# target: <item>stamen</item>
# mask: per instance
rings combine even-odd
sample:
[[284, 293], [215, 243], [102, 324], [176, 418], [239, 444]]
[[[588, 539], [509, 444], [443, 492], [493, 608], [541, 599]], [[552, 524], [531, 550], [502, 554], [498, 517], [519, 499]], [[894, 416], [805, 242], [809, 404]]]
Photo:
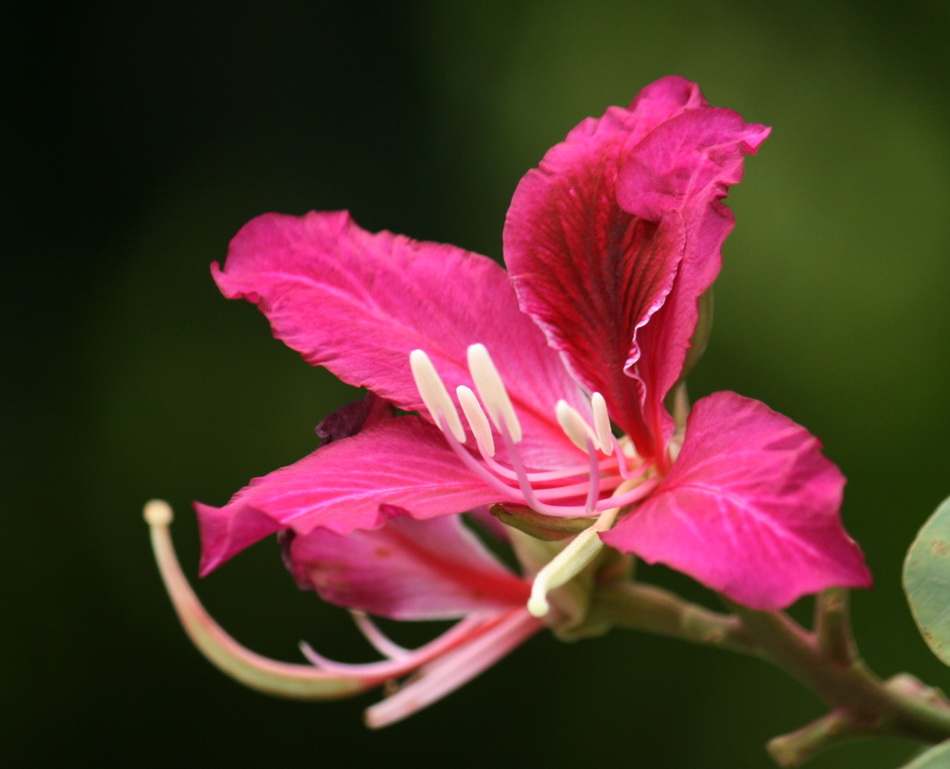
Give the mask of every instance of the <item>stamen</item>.
[[[534, 493], [513, 443], [505, 432], [506, 446], [508, 450], [508, 455], [515, 467], [514, 479], [519, 483], [517, 488], [507, 485], [503, 480], [488, 469], [487, 464], [479, 461], [458, 441], [448, 440], [449, 445], [463, 464], [474, 474], [508, 499], [525, 503], [537, 512], [555, 516], [582, 516], [587, 512], [585, 508], [578, 505], [572, 506], [548, 505], [539, 500]], [[553, 489], [550, 493], [563, 496], [560, 489]], [[587, 488], [585, 483], [576, 493], [582, 493]]]
[[601, 485], [599, 462], [596, 452], [591, 441], [588, 444], [588, 453], [590, 466], [588, 495], [585, 504], [585, 509], [589, 514], [593, 514], [595, 507], [600, 495]]
[[562, 429], [575, 446], [586, 452], [590, 449], [588, 444], [593, 443], [595, 450], [600, 448], [597, 437], [577, 410], [563, 400], [558, 400], [555, 410], [557, 420]]
[[419, 678], [412, 680], [394, 694], [366, 710], [366, 723], [371, 728], [379, 728], [403, 719], [440, 699], [458, 688], [540, 630], [544, 626], [519, 608], [504, 615], [477, 637], [424, 667]]
[[355, 610], [350, 613], [355, 623], [368, 642], [383, 656], [391, 660], [404, 659], [412, 654], [411, 650], [398, 645], [385, 636], [382, 632], [365, 613]]
[[[624, 449], [624, 443], [632, 449], [629, 439], [625, 437], [623, 443], [615, 437], [612, 436], [613, 453], [618, 465], [618, 471], [621, 477], [627, 480], [641, 476], [648, 469], [648, 464], [643, 462], [635, 453], [633, 457], [628, 456]], [[628, 459], [632, 464], [628, 467]]]
[[456, 391], [461, 408], [484, 454], [492, 458], [495, 453], [494, 441], [488, 420], [477, 399], [474, 392], [466, 386], [460, 384]]
[[[589, 471], [589, 464], [587, 465], [577, 465], [550, 471], [527, 472], [527, 476], [530, 482], [541, 484], [566, 482], [571, 479], [585, 477]], [[493, 472], [504, 478], [513, 480], [518, 477], [511, 469], [500, 464], [490, 457], [484, 457], [487, 466], [491, 468]]]
[[408, 652], [404, 657], [390, 658], [374, 662], [362, 663], [345, 663], [329, 659], [318, 653], [306, 642], [300, 642], [300, 649], [306, 659], [322, 673], [350, 677], [357, 680], [372, 682], [376, 685], [412, 673], [422, 667], [431, 664], [457, 647], [464, 644], [470, 639], [479, 635], [485, 628], [497, 623], [497, 619], [487, 620], [482, 617], [469, 616], [463, 619], [428, 643]]
[[526, 504], [535, 511], [544, 514], [559, 516], [585, 515], [586, 508], [578, 506], [554, 506], [546, 504], [539, 499], [532, 486], [522, 459], [516, 448], [507, 428], [503, 427], [501, 431], [508, 453], [508, 457], [516, 476], [520, 491]]
[[501, 431], [504, 423], [513, 442], [518, 443], [522, 438], [522, 431], [509, 396], [499, 373], [490, 356], [486, 347], [482, 344], [474, 344], [469, 346], [467, 355], [469, 368], [477, 391], [493, 423]]
[[572, 442], [579, 448], [588, 453], [589, 462], [588, 486], [585, 507], [586, 513], [593, 514], [600, 492], [600, 474], [599, 461], [596, 453], [599, 448], [598, 439], [578, 411], [563, 400], [558, 400], [555, 411], [557, 419], [561, 427]]
[[598, 447], [605, 453], [609, 453], [613, 444], [613, 435], [611, 429], [609, 416], [604, 396], [598, 392], [594, 392], [591, 397], [591, 404], [593, 413], [594, 427], [600, 446]]
[[[660, 484], [661, 479], [656, 477], [639, 480], [635, 478], [627, 480], [615, 491], [613, 496], [599, 501], [594, 505], [594, 510], [604, 510], [609, 505], [620, 507], [626, 507], [648, 496]], [[622, 489], [632, 489], [622, 493]]]
[[420, 395], [434, 422], [441, 429], [448, 429], [460, 443], [464, 443], [466, 439], [465, 432], [453, 403], [444, 384], [427, 354], [421, 348], [411, 351], [410, 358], [410, 366], [415, 383]]

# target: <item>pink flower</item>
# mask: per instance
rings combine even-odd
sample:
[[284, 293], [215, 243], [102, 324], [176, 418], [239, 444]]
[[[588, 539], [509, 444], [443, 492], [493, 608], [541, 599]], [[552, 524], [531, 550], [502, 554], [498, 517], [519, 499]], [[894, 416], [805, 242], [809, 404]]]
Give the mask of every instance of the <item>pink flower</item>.
[[[744, 154], [754, 153], [770, 129], [746, 122], [734, 111], [709, 107], [696, 84], [669, 76], [645, 88], [628, 109], [610, 108], [602, 118], [585, 120], [524, 177], [514, 195], [503, 232], [507, 273], [492, 260], [457, 248], [362, 230], [343, 212], [260, 216], [234, 237], [224, 268], [214, 265], [213, 276], [226, 297], [254, 301], [268, 318], [275, 334], [309, 361], [411, 414], [381, 420], [255, 481], [220, 509], [196, 502], [203, 544], [203, 574], [269, 533], [288, 530], [297, 535], [289, 555], [294, 572], [315, 568], [333, 551], [321, 545], [333, 536], [348, 558], [379, 532], [441, 526], [439, 519], [491, 504], [503, 506], [509, 516], [556, 527], [559, 519], [592, 520], [535, 578], [530, 610], [539, 617], [547, 611], [546, 593], [583, 570], [603, 544], [678, 569], [737, 602], [762, 611], [785, 607], [802, 595], [833, 586], [868, 586], [871, 580], [860, 551], [843, 530], [838, 513], [844, 479], [808, 431], [756, 401], [723, 391], [698, 400], [686, 420], [674, 420], [666, 404], [686, 397], [679, 386], [700, 316], [700, 301], [719, 272], [721, 246], [734, 222], [723, 202], [728, 187], [741, 179]], [[349, 574], [343, 604], [352, 605], [354, 585]], [[371, 604], [378, 580], [363, 590]]]

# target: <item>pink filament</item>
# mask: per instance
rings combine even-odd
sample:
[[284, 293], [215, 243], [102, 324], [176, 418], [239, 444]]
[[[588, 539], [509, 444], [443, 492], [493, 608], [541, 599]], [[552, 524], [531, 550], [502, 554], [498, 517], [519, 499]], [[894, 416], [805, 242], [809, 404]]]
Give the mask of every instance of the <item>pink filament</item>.
[[[521, 502], [537, 512], [558, 517], [581, 517], [594, 515], [605, 510], [630, 504], [642, 499], [656, 484], [645, 483], [630, 492], [614, 497], [599, 498], [602, 492], [612, 492], [624, 481], [642, 476], [649, 466], [642, 464], [631, 472], [627, 467], [619, 442], [615, 440], [614, 455], [601, 461], [591, 442], [588, 442], [588, 466], [583, 469], [577, 466], [555, 471], [529, 473], [517, 448], [503, 423], [500, 431], [512, 468], [506, 468], [493, 458], [481, 452], [480, 461], [448, 430], [442, 419], [437, 417], [436, 422], [452, 449], [467, 468], [506, 499]], [[584, 504], [551, 504], [557, 500], [579, 499], [585, 497]], [[510, 484], [511, 480], [517, 481], [517, 487]], [[586, 474], [587, 480], [579, 481]], [[569, 480], [574, 483], [562, 483]]]
[[375, 728], [385, 726], [407, 717], [447, 695], [476, 676], [541, 629], [542, 623], [530, 615], [525, 608], [520, 607], [505, 614], [487, 630], [453, 651], [446, 654], [419, 671], [419, 676], [408, 683], [395, 694], [366, 710], [366, 723]]

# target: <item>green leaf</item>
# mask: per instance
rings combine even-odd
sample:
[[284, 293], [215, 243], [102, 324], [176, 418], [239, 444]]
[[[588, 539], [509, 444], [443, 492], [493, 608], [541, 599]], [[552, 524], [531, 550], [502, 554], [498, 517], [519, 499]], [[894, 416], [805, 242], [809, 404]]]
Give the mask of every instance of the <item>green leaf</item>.
[[[950, 764], [950, 740], [935, 746], [921, 754], [909, 764], [904, 765], [901, 769], [946, 769]], [[945, 502], [942, 507], [947, 507]]]
[[946, 664], [950, 665], [950, 499], [943, 502], [921, 529], [909, 550], [904, 565], [903, 582], [912, 613], [924, 639], [936, 655]]

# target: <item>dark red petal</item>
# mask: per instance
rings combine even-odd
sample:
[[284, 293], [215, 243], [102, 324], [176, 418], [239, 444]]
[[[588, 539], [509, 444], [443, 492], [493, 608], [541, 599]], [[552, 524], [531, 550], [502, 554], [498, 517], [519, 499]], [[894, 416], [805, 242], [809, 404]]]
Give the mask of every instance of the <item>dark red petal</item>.
[[681, 78], [666, 78], [645, 89], [627, 110], [612, 107], [601, 119], [584, 121], [545, 156], [538, 169], [527, 173], [515, 193], [505, 229], [505, 255], [522, 308], [536, 320], [581, 382], [605, 396], [611, 416], [632, 438], [641, 456], [661, 454], [673, 426], [662, 401], [680, 374], [697, 316], [696, 302], [719, 269], [719, 248], [732, 220], [719, 200], [741, 173], [741, 157], [765, 137], [766, 128], [746, 125], [736, 113], [708, 108], [697, 87]]
[[663, 431], [666, 438], [671, 428], [662, 401], [680, 376], [698, 316], [698, 299], [712, 284], [720, 269], [722, 244], [734, 225], [733, 213], [721, 202], [731, 185], [741, 181], [744, 155], [754, 153], [770, 131], [762, 125], [746, 124], [739, 114], [729, 110], [708, 108], [684, 112], [658, 127], [631, 152], [620, 174], [617, 191], [620, 205], [627, 211], [651, 221], [668, 222], [683, 234], [685, 246], [672, 288], [663, 305], [643, 328], [625, 371], [645, 384], [647, 396], [644, 406], [646, 420], [654, 432]]
[[379, 422], [394, 416], [394, 409], [390, 403], [372, 393], [368, 393], [363, 398], [345, 405], [333, 412], [322, 420], [315, 428], [315, 433], [322, 441], [322, 446], [347, 437], [351, 437], [364, 429], [368, 429]]
[[643, 220], [621, 209], [616, 198], [617, 177], [629, 151], [628, 140], [636, 128], [636, 116], [628, 111], [612, 107], [602, 119], [585, 121], [568, 136], [566, 141], [549, 150], [537, 170], [529, 171], [518, 186], [509, 209], [504, 235], [505, 257], [523, 310], [535, 319], [553, 347], [561, 351], [575, 376], [590, 390], [603, 393], [612, 417], [633, 439], [641, 455], [655, 454], [654, 443], [640, 413], [643, 394], [625, 372], [638, 331], [662, 305], [671, 287], [684, 245], [682, 233], [677, 227]]

